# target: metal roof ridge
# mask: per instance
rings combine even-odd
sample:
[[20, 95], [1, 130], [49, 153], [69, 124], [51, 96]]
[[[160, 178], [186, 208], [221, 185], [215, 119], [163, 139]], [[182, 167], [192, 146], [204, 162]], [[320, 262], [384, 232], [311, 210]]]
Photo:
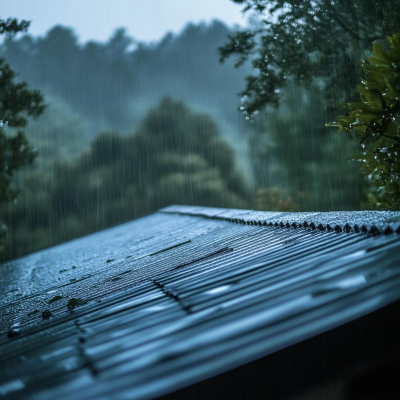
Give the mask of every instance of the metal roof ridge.
[[224, 220], [229, 222], [249, 225], [270, 226], [285, 228], [299, 228], [345, 232], [365, 233], [374, 235], [381, 234], [387, 235], [393, 233], [400, 234], [400, 211], [347, 211], [325, 212], [295, 212], [261, 211], [238, 209], [231, 209], [208, 207], [177, 205], [172, 205], [159, 210], [163, 213], [202, 217], [204, 218]]

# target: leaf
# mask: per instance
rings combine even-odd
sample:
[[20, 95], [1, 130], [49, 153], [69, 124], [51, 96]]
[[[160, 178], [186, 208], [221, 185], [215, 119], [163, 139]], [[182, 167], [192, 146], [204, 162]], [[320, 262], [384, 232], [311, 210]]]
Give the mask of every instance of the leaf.
[[340, 115], [336, 122], [326, 125], [340, 128], [339, 131], [346, 131], [351, 133], [353, 137], [360, 139], [365, 151], [353, 159], [359, 161], [362, 169], [368, 176], [370, 184], [369, 202], [376, 208], [400, 208], [400, 180], [399, 176], [400, 170], [400, 34], [395, 34], [387, 39], [391, 49], [389, 53], [381, 42], [375, 42], [373, 46], [374, 56], [361, 63], [364, 74], [362, 84], [357, 87], [362, 102], [350, 102], [341, 104], [350, 114], [346, 116]]
[[391, 63], [392, 61], [390, 57], [387, 53], [385, 49], [382, 44], [378, 41], [376, 41], [373, 45], [373, 53], [375, 57], [384, 61]]
[[370, 106], [372, 109], [376, 110], [380, 110], [382, 107], [382, 101], [380, 93], [376, 90], [375, 89], [369, 90], [366, 89], [363, 85], [359, 85], [358, 89], [362, 99], [362, 102], [366, 105]]
[[353, 120], [352, 118], [348, 116], [340, 115], [337, 119], [339, 125], [344, 126], [350, 126], [352, 124]]

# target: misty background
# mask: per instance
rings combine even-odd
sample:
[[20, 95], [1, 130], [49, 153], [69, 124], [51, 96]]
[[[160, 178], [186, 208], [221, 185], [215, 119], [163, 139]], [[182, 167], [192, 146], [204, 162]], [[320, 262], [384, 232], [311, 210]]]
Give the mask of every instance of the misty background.
[[[241, 17], [240, 7], [226, 0], [215, 2], [223, 15], [203, 16], [204, 22], [199, 22], [199, 7], [193, 7], [191, 15], [183, 14], [161, 33], [157, 21], [169, 21], [179, 8], [175, 1], [159, 10], [160, 2], [154, 2], [143, 12], [151, 13], [145, 19], [137, 17], [130, 25], [117, 25], [105, 33], [119, 19], [95, 16], [99, 6], [92, 2], [85, 2], [85, 13], [66, 13], [65, 21], [57, 20], [58, 13], [51, 15], [51, 5], [45, 22], [38, 23], [49, 2], [35, 2], [38, 11], [26, 2], [20, 11], [6, 1], [2, 8], [2, 17], [11, 16], [34, 21], [28, 33], [2, 41], [0, 54], [29, 86], [42, 92], [47, 106], [43, 114], [29, 122], [25, 130], [26, 136], [39, 152], [34, 164], [16, 173], [14, 184], [21, 192], [16, 202], [2, 206], [2, 216], [9, 229], [3, 258], [12, 258], [132, 219], [171, 204], [183, 204], [284, 211], [359, 210], [363, 200], [363, 181], [356, 164], [348, 160], [358, 149], [359, 144], [324, 128], [328, 118], [321, 85], [298, 86], [291, 82], [282, 91], [284, 100], [279, 108], [269, 108], [266, 113], [248, 121], [239, 111], [242, 102], [238, 95], [243, 89], [246, 77], [254, 72], [249, 62], [235, 69], [233, 59], [220, 64], [218, 50], [236, 30], [247, 24], [254, 27], [258, 23], [256, 15], [246, 21]], [[108, 6], [103, 12], [113, 15], [114, 10]], [[80, 28], [74, 29], [74, 19], [81, 22]], [[135, 23], [139, 24], [137, 36], [133, 36]], [[154, 31], [145, 27], [151, 24], [158, 27]], [[46, 27], [48, 19], [54, 19], [52, 26]], [[87, 18], [92, 6], [94, 18]]]

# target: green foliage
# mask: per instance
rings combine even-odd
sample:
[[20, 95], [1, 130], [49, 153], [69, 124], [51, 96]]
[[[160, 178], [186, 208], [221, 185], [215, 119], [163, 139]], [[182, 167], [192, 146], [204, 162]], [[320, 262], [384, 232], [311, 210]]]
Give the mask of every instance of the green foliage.
[[30, 24], [30, 22], [25, 20], [23, 20], [19, 22], [17, 19], [13, 18], [9, 18], [5, 20], [0, 18], [0, 35], [5, 33], [8, 37], [12, 37], [16, 35], [17, 33], [22, 32], [26, 32]]
[[361, 144], [364, 149], [362, 155], [357, 158], [361, 163], [363, 171], [368, 175], [371, 187], [368, 197], [372, 207], [387, 209], [400, 209], [400, 34], [395, 33], [387, 38], [388, 46], [376, 41], [373, 46], [373, 56], [368, 58], [362, 63], [363, 75], [361, 83], [358, 87], [360, 98], [359, 102], [344, 103], [343, 106], [349, 111], [348, 115], [338, 116], [337, 121], [327, 125], [339, 128], [339, 132], [345, 132], [360, 140]]
[[[29, 90], [26, 82], [17, 82], [15, 72], [5, 63], [4, 59], [0, 59], [0, 167], [0, 203], [5, 203], [16, 199], [17, 193], [11, 186], [11, 179], [15, 171], [22, 167], [32, 163], [36, 155], [36, 151], [30, 146], [28, 141], [23, 132], [17, 129], [27, 125], [27, 116], [36, 117], [42, 113], [44, 109], [43, 98], [39, 91]], [[0, 20], [0, 34], [5, 33], [10, 37], [21, 31], [25, 31], [30, 24], [26, 21], [19, 22], [15, 19], [10, 19], [6, 20]], [[11, 128], [16, 128], [17, 132], [12, 136], [6, 131]], [[2, 232], [4, 232], [4, 225], [2, 225]]]
[[2, 167], [0, 173], [0, 203], [15, 199], [16, 192], [10, 188], [12, 174], [21, 167], [32, 163], [36, 155], [36, 151], [30, 146], [28, 141], [23, 132], [18, 130], [16, 134], [11, 136], [6, 133], [11, 128], [16, 128], [25, 127], [27, 123], [27, 116], [31, 116], [35, 117], [42, 113], [44, 109], [43, 99], [41, 94], [37, 91], [28, 90], [26, 82], [16, 82], [16, 73], [0, 58], [0, 164]]
[[24, 127], [27, 123], [27, 116], [36, 117], [42, 113], [44, 109], [43, 98], [40, 92], [36, 90], [29, 90], [26, 82], [16, 82], [16, 74], [3, 59], [0, 59], [0, 120], [2, 124], [11, 127]]
[[16, 205], [8, 206], [6, 216], [11, 229], [6, 257], [13, 257], [89, 233], [154, 211], [162, 207], [175, 203], [239, 208], [249, 206], [250, 194], [241, 176], [237, 173], [232, 149], [221, 137], [216, 123], [209, 115], [192, 111], [184, 103], [166, 98], [148, 112], [133, 135], [124, 136], [113, 132], [102, 134], [93, 141], [89, 150], [75, 160], [59, 162], [51, 168], [52, 174], [46, 175], [38, 171], [20, 177], [24, 192]]
[[246, 89], [241, 93], [243, 103], [241, 109], [247, 119], [251, 119], [253, 115], [269, 105], [278, 106], [281, 101], [282, 90], [290, 77], [297, 83], [308, 85], [317, 78], [323, 80], [326, 90], [325, 94], [329, 106], [335, 107], [339, 101], [344, 101], [350, 94], [348, 89], [354, 87], [359, 75], [358, 66], [355, 61], [360, 59], [364, 51], [369, 50], [371, 42], [394, 31], [397, 25], [400, 8], [400, 0], [338, 0], [334, 1], [328, 0], [303, 1], [293, 0], [232, 0], [244, 7], [244, 12], [251, 12], [260, 17], [260, 22], [252, 29], [239, 32], [230, 36], [228, 42], [220, 48], [221, 61], [233, 56], [237, 60], [236, 65], [240, 65], [246, 60], [250, 60], [254, 69], [254, 73], [248, 76]]

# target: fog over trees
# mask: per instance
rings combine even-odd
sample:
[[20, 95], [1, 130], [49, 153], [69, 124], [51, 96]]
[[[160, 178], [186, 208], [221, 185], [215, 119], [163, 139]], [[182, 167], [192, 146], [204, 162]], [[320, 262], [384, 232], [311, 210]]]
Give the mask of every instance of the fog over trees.
[[26, 35], [4, 41], [2, 54], [22, 78], [45, 95], [47, 107], [40, 119], [30, 121], [26, 129], [30, 142], [37, 148], [39, 156], [33, 167], [18, 174], [15, 184], [22, 189], [17, 204], [8, 205], [3, 211], [10, 230], [7, 241], [6, 256], [13, 257], [107, 227], [150, 212], [173, 203], [197, 204], [226, 207], [250, 207], [252, 202], [252, 164], [248, 158], [249, 147], [245, 132], [251, 129], [237, 112], [238, 101], [236, 94], [247, 70], [235, 70], [232, 65], [220, 66], [217, 45], [222, 45], [230, 30], [219, 21], [208, 25], [188, 25], [180, 35], [167, 34], [160, 42], [151, 44], [135, 43], [123, 29], [117, 29], [107, 43], [79, 43], [71, 28], [56, 26], [41, 39]]
[[[386, 201], [378, 202], [380, 186], [365, 176], [371, 173], [372, 158], [362, 170], [363, 148], [352, 132], [353, 125], [346, 128], [349, 134], [340, 134], [324, 126], [341, 114], [340, 101], [357, 101], [357, 84], [363, 71], [361, 61], [372, 54], [372, 42], [390, 33], [394, 26], [385, 5], [375, 11], [386, 21], [381, 30], [378, 19], [367, 13], [363, 2], [326, 4], [325, 0], [317, 1], [315, 7], [298, 7], [297, 2], [234, 0], [240, 3], [251, 17], [245, 29], [231, 29], [218, 20], [208, 24], [189, 24], [178, 34], [167, 33], [159, 42], [141, 43], [128, 36], [125, 28], [117, 28], [106, 43], [92, 41], [81, 43], [72, 28], [56, 25], [42, 37], [35, 37], [18, 29], [0, 45], [2, 80], [6, 79], [5, 66], [18, 74], [10, 78], [36, 92], [38, 111], [29, 113], [29, 103], [23, 114], [26, 148], [36, 155], [17, 167], [29, 164], [29, 168], [17, 168], [9, 182], [15, 198], [2, 204], [2, 220], [8, 227], [3, 258], [15, 257], [141, 216], [172, 203], [282, 211], [309, 211], [354, 210], [393, 204]], [[6, 137], [18, 138], [18, 125], [9, 117]], [[398, 172], [392, 170], [391, 191], [398, 197]], [[369, 16], [355, 27], [347, 12]]]

